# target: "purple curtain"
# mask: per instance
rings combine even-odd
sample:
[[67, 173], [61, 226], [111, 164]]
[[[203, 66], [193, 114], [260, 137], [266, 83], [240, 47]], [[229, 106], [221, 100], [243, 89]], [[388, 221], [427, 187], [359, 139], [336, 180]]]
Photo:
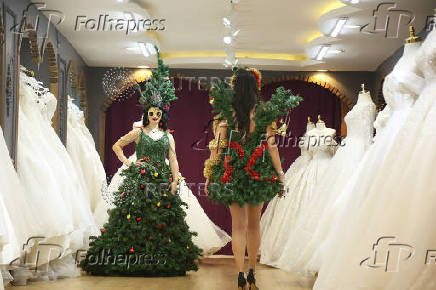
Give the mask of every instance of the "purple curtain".
[[[176, 150], [181, 172], [207, 214], [213, 222], [230, 234], [231, 230], [231, 218], [230, 213], [225, 206], [212, 204], [204, 195], [203, 188], [200, 184], [204, 182], [203, 173], [203, 165], [209, 154], [207, 147], [208, 141], [214, 137], [211, 128], [212, 113], [208, 98], [208, 91], [204, 89], [199, 89], [197, 85], [186, 80], [175, 79], [174, 84], [178, 98], [172, 105], [169, 116], [169, 128], [174, 130], [173, 134], [176, 141]], [[311, 116], [314, 121], [319, 113], [328, 127], [334, 128], [340, 133], [341, 113], [341, 107], [339, 99], [328, 90], [317, 85], [300, 81], [287, 81], [266, 85], [262, 91], [262, 95], [270, 96], [277, 87], [283, 86], [302, 96], [305, 100], [297, 109], [292, 112], [290, 129], [293, 136], [301, 136], [305, 132], [307, 116]], [[130, 130], [133, 122], [139, 120], [142, 113], [141, 109], [138, 105], [138, 93], [125, 100], [114, 103], [107, 112], [106, 121], [106, 139], [105, 162], [106, 171], [110, 175], [116, 172], [121, 164], [111, 150], [112, 144], [121, 136]], [[285, 171], [299, 155], [300, 151], [298, 147], [293, 147], [292, 142], [289, 146], [280, 148], [280, 153], [284, 160], [283, 167]], [[217, 254], [232, 254], [230, 243]], [[134, 152], [132, 145], [126, 149], [126, 157]], [[281, 144], [287, 144], [281, 139]]]

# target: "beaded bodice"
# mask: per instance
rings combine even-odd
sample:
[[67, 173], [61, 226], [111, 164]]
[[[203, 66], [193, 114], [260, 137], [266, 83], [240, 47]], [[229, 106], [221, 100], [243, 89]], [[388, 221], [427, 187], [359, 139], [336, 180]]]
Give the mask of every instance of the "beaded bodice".
[[140, 158], [145, 157], [149, 157], [152, 162], [156, 161], [160, 162], [164, 162], [168, 154], [169, 146], [169, 140], [167, 131], [160, 138], [155, 140], [141, 130], [139, 142], [135, 145], [136, 155]]

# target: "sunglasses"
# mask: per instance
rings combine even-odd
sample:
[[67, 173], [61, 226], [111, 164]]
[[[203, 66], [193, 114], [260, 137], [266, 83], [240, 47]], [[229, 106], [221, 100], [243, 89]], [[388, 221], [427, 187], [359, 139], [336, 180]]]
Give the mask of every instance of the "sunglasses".
[[152, 117], [157, 116], [155, 117], [160, 117], [162, 116], [162, 112], [158, 111], [157, 112], [149, 111], [148, 114], [148, 116]]

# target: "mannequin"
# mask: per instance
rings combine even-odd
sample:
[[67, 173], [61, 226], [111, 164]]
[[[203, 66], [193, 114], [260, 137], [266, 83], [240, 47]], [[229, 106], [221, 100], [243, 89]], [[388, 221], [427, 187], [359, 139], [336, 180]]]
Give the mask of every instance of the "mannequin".
[[312, 146], [316, 146], [325, 145], [330, 146], [335, 144], [334, 138], [336, 134], [336, 130], [331, 128], [327, 128], [324, 121], [322, 120], [320, 115], [318, 115], [318, 120], [316, 124], [315, 128], [307, 132], [307, 134], [309, 137], [309, 144]]
[[362, 91], [360, 91], [356, 105], [358, 104], [362, 104], [373, 103], [371, 96], [369, 91], [365, 91], [365, 86], [366, 85], [362, 84]]

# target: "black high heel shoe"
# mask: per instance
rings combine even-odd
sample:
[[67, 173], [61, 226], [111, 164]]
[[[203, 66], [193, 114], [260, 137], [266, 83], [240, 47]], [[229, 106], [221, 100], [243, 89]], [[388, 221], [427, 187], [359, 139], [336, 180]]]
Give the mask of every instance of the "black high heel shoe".
[[249, 290], [258, 290], [259, 288], [258, 289], [256, 285], [255, 281], [256, 282], [254, 274], [254, 270], [253, 269], [249, 269], [249, 271], [247, 277], [247, 281], [249, 285]]
[[245, 290], [247, 281], [246, 280], [244, 276], [244, 273], [243, 272], [239, 272], [238, 279], [238, 290]]

